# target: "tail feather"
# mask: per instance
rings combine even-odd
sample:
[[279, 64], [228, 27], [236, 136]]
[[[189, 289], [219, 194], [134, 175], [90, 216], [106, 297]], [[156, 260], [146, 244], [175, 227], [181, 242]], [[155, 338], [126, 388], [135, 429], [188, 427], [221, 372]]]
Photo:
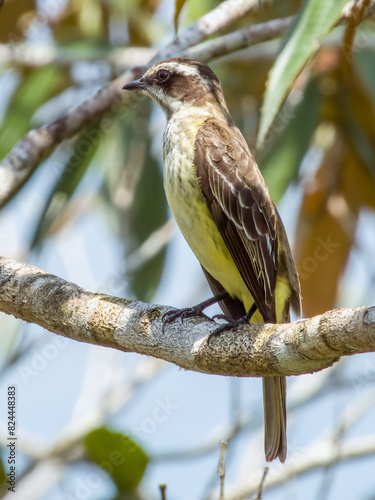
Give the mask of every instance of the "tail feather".
[[[278, 457], [281, 462], [285, 462], [287, 450], [286, 429], [286, 377], [268, 377], [263, 379], [263, 390], [265, 425], [265, 453], [267, 461], [272, 461]], [[244, 315], [246, 311], [241, 301], [228, 297], [220, 302], [220, 306], [225, 315], [234, 319], [238, 318]], [[202, 267], [214, 295], [221, 293], [224, 289], [220, 283], [216, 280]], [[282, 322], [289, 322], [289, 303], [287, 303], [283, 315]]]
[[265, 420], [265, 452], [267, 462], [272, 461], [278, 457], [281, 462], [285, 462], [287, 449], [286, 430], [286, 377], [268, 377], [263, 379], [264, 418]]

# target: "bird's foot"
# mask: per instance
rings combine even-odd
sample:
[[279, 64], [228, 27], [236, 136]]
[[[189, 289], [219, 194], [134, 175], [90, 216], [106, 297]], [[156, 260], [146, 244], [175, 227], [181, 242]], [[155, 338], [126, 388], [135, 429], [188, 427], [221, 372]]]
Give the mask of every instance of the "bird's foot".
[[212, 319], [222, 319], [226, 321], [226, 323], [222, 324], [211, 333], [209, 335], [207, 340], [208, 346], [211, 339], [223, 333], [224, 332], [241, 325], [249, 324], [252, 317], [255, 312], [256, 312], [257, 308], [256, 304], [254, 303], [247, 313], [243, 317], [233, 319], [222, 314], [215, 315]]
[[247, 319], [247, 315], [241, 317], [236, 319], [229, 318], [224, 315], [217, 315], [212, 318], [213, 319], [222, 319], [226, 321], [226, 323], [222, 324], [216, 328], [213, 332], [208, 335], [208, 340], [207, 338], [208, 345], [213, 337], [217, 337], [218, 336], [224, 332], [241, 325], [249, 324], [249, 320]]
[[205, 319], [211, 321], [215, 321], [208, 317], [199, 306], [192, 306], [194, 307], [179, 309], [174, 309], [165, 313], [162, 317], [163, 327], [163, 332], [166, 325], [175, 321], [179, 319], [181, 324], [186, 319], [192, 317], [201, 317]]
[[181, 323], [186, 319], [192, 317], [200, 317], [206, 320], [211, 321], [215, 320], [204, 313], [204, 309], [228, 296], [227, 292], [223, 292], [203, 302], [191, 307], [180, 309], [175, 309], [167, 312], [162, 316], [163, 328], [162, 326], [163, 332], [166, 325], [175, 321], [179, 318]]

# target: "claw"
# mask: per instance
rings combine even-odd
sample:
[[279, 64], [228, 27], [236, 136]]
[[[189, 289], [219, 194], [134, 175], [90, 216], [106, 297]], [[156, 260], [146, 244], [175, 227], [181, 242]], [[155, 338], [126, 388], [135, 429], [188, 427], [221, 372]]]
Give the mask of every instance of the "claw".
[[257, 308], [256, 304], [254, 303], [246, 314], [242, 317], [233, 319], [228, 317], [224, 315], [219, 314], [214, 316], [213, 319], [217, 318], [218, 319], [223, 319], [227, 322], [225, 324], [221, 325], [217, 328], [211, 333], [209, 335], [207, 341], [208, 346], [209, 346], [211, 338], [219, 335], [225, 331], [229, 330], [235, 327], [240, 325], [249, 324], [251, 319]]
[[227, 321], [227, 322], [231, 320], [231, 318], [229, 318], [224, 314], [217, 314], [211, 317], [213, 318], [211, 319], [215, 320], [217, 319]]
[[249, 324], [249, 321], [248, 321], [246, 316], [241, 317], [236, 319], [229, 318], [224, 315], [218, 315], [215, 317], [220, 317], [220, 319], [225, 319], [226, 323], [221, 325], [208, 335], [207, 344], [210, 345], [210, 341], [212, 338], [217, 336], [226, 331], [238, 326], [246, 324]]
[[167, 312], [163, 314], [162, 319], [163, 326], [162, 327], [162, 331], [164, 332], [165, 325], [174, 321], [180, 318], [181, 324], [185, 318], [186, 319], [190, 317], [201, 317], [206, 320], [213, 321], [215, 320], [206, 315], [203, 311], [204, 309], [228, 296], [227, 292], [223, 292], [195, 306], [189, 308], [177, 309], [172, 310]]
[[162, 329], [163, 333], [166, 324], [171, 323], [179, 319], [182, 324], [185, 319], [192, 317], [200, 317], [210, 321], [215, 321], [204, 313], [202, 308], [198, 306], [194, 306], [189, 308], [177, 309], [172, 310], [167, 312], [162, 316], [162, 320], [163, 324]]

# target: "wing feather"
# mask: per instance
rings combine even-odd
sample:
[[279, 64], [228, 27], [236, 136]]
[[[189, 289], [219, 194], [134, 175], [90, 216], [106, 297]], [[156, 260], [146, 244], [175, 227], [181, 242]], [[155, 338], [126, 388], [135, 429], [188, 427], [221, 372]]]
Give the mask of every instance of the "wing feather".
[[195, 165], [208, 206], [219, 230], [246, 285], [253, 297], [265, 321], [276, 322], [274, 291], [276, 285], [278, 244], [277, 235], [277, 221], [276, 210], [263, 179], [245, 141], [237, 128], [224, 126], [211, 119], [202, 125], [197, 134], [195, 146]]

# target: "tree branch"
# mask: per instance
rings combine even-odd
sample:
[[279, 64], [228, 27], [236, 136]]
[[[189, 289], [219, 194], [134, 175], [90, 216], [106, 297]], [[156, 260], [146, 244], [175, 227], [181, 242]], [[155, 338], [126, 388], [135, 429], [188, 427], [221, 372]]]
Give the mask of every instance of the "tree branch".
[[[156, 49], [143, 47], [116, 48], [109, 51], [95, 47], [91, 52], [81, 52], [67, 53], [50, 44], [25, 41], [15, 44], [0, 44], [0, 60], [2, 64], [8, 63], [28, 67], [39, 67], [48, 64], [56, 64], [62, 66], [70, 66], [77, 61], [88, 60], [93, 62], [104, 59], [118, 70], [124, 71], [144, 64], [156, 58]], [[223, 56], [232, 52], [279, 37], [290, 27], [293, 16], [277, 19], [243, 28], [208, 41], [200, 43], [181, 52], [182, 55], [203, 61], [209, 61], [216, 57]]]
[[[36, 130], [32, 130], [14, 146], [12, 150], [3, 160], [0, 165], [0, 208], [19, 190], [36, 168], [41, 160], [55, 147], [65, 139], [72, 137], [86, 126], [102, 117], [107, 112], [111, 110], [116, 103], [122, 99], [122, 106], [132, 106], [138, 99], [131, 95], [124, 95], [121, 89], [124, 84], [132, 80], [139, 71], [139, 67], [128, 71], [102, 88], [94, 95], [53, 122]], [[252, 11], [256, 11], [260, 8], [258, 0], [226, 0], [217, 7], [199, 19], [185, 30], [169, 44], [160, 50], [148, 63], [148, 66], [159, 60], [181, 55], [183, 51], [207, 38]], [[139, 61], [144, 64], [148, 61]]]
[[68, 52], [49, 42], [37, 42], [26, 40], [9, 43], [0, 43], [0, 57], [1, 65], [14, 65], [29, 68], [33, 68], [53, 64], [65, 67], [69, 67], [73, 64], [80, 61], [85, 61], [96, 62], [104, 60], [111, 65], [124, 71], [135, 66], [139, 65], [139, 61], [148, 61], [155, 55], [156, 49], [148, 47], [118, 47], [110, 49], [95, 46], [87, 50], [77, 50]]
[[294, 18], [293, 15], [285, 18], [277, 19], [255, 25], [235, 31], [200, 44], [187, 50], [186, 55], [191, 58], [199, 60], [203, 62], [207, 62], [217, 57], [226, 55], [239, 50], [267, 41], [280, 37], [290, 26]]
[[87, 291], [74, 284], [29, 265], [6, 258], [0, 258], [0, 311], [39, 325], [55, 333], [79, 341], [152, 356], [174, 363], [183, 368], [204, 373], [234, 376], [259, 376], [296, 375], [318, 371], [338, 361], [342, 356], [375, 351], [375, 307], [333, 310], [319, 316], [286, 324], [263, 324], [245, 325], [228, 331], [208, 341], [208, 335], [214, 331], [217, 325], [211, 321], [195, 318], [167, 325], [163, 333], [161, 317], [169, 308]]

